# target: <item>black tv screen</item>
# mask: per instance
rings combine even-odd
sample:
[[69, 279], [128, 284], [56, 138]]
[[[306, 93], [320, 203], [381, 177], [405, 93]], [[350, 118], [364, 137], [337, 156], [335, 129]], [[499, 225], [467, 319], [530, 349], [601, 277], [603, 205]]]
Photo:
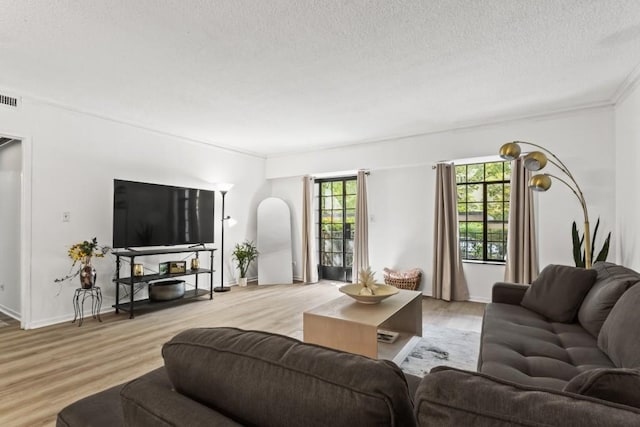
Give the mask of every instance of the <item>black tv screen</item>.
[[115, 179], [114, 184], [113, 240], [113, 248], [158, 246], [214, 243], [214, 191], [120, 180]]

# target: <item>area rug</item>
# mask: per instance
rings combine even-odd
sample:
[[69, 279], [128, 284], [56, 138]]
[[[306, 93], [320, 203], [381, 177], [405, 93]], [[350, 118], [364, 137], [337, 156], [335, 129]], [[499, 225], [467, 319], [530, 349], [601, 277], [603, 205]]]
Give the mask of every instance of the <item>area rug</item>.
[[431, 327], [425, 329], [421, 339], [401, 364], [400, 367], [404, 372], [421, 377], [427, 374], [433, 367], [442, 365], [476, 371], [480, 342], [480, 334], [476, 332], [444, 328], [437, 328]]

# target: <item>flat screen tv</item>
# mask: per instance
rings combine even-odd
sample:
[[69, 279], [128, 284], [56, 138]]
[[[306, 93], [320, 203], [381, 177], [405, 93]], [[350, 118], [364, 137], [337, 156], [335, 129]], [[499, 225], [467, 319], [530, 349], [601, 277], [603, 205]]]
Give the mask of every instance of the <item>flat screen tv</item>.
[[214, 191], [121, 180], [115, 179], [114, 184], [113, 239], [113, 248], [123, 248], [214, 243]]

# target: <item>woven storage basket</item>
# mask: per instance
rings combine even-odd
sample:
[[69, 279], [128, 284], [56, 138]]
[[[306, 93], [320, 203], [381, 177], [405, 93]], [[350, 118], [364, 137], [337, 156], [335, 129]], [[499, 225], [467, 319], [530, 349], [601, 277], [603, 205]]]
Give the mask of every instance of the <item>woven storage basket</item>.
[[400, 289], [411, 290], [417, 290], [420, 284], [422, 273], [419, 273], [416, 277], [410, 278], [392, 278], [386, 275], [384, 276], [385, 284], [394, 286]]

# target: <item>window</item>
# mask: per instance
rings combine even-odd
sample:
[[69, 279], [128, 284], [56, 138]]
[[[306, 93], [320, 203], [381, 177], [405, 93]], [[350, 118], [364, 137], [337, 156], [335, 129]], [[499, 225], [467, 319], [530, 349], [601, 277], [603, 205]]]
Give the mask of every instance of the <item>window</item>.
[[318, 209], [318, 226], [319, 270], [320, 278], [334, 280], [351, 281], [351, 272], [353, 260], [353, 242], [355, 230], [355, 215], [357, 182], [355, 177], [336, 178], [319, 180], [315, 180], [319, 187], [316, 192], [319, 198]]
[[456, 175], [458, 207], [459, 237], [461, 255], [464, 260], [472, 260], [496, 262], [505, 262], [509, 211], [510, 182], [511, 168], [510, 162], [498, 161], [500, 162], [481, 163], [456, 166]]

